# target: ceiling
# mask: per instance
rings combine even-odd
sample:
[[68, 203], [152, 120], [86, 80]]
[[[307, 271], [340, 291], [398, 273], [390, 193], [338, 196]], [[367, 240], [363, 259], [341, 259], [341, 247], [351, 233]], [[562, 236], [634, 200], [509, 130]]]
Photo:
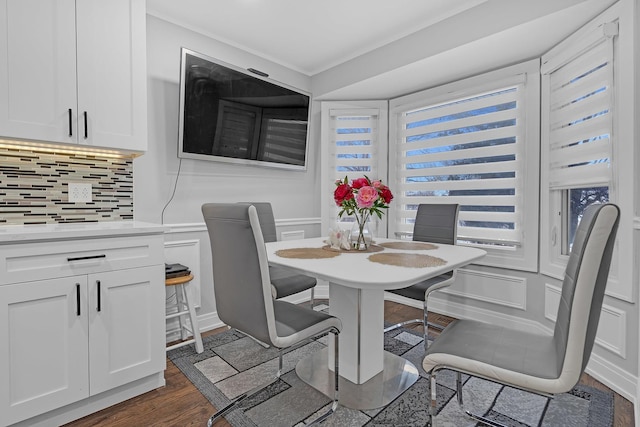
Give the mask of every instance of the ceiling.
[[400, 3], [390, 0], [162, 0], [147, 0], [147, 12], [154, 16], [196, 31], [310, 76], [362, 54], [389, 43], [488, 1], [488, 0], [404, 0]]
[[539, 56], [617, 0], [464, 0], [280, 0], [147, 0], [147, 14], [192, 30], [314, 78], [314, 94], [321, 99], [386, 99]]

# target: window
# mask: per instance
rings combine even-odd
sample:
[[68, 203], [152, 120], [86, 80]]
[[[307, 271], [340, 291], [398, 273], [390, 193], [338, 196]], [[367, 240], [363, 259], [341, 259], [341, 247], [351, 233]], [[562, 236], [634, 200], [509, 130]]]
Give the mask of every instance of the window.
[[[323, 146], [322, 165], [322, 201], [323, 235], [328, 234], [328, 229], [337, 222], [339, 209], [332, 198], [336, 180], [347, 178], [351, 180], [365, 175], [372, 179], [381, 179], [387, 183], [387, 122], [388, 110], [386, 101], [364, 101], [350, 103], [322, 102], [322, 142]], [[375, 235], [386, 236], [386, 217], [369, 227]], [[348, 222], [350, 218], [343, 218], [340, 222]], [[394, 183], [390, 184], [393, 191]], [[343, 228], [350, 228], [349, 224]]]
[[[513, 268], [513, 258], [521, 258], [521, 268], [535, 270], [537, 242], [533, 241], [525, 250], [525, 234], [537, 232], [537, 152], [538, 63], [534, 61], [481, 76], [394, 100], [391, 105], [392, 118], [391, 151], [394, 157], [390, 169], [396, 196], [391, 207], [394, 213], [392, 228], [397, 236], [409, 236], [412, 231], [418, 205], [424, 203], [458, 203], [460, 207], [458, 230], [458, 243], [480, 245], [497, 255], [490, 263], [503, 263], [505, 258], [511, 258], [509, 265]], [[525, 261], [525, 251], [531, 256]]]
[[549, 237], [542, 239], [543, 245], [549, 248], [548, 255], [541, 264], [542, 270], [551, 275], [560, 277], [571, 249], [576, 229], [586, 207], [594, 203], [603, 203], [609, 201], [612, 178], [613, 111], [614, 78], [613, 39], [617, 32], [617, 24], [609, 23], [601, 26], [578, 43], [543, 58], [542, 75], [542, 178], [544, 191], [542, 209], [545, 214], [542, 219]]

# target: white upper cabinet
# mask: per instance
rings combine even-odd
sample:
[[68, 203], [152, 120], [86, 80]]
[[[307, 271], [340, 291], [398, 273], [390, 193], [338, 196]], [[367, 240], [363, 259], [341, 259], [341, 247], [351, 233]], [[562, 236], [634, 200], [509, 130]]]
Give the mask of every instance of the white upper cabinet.
[[0, 0], [0, 28], [7, 28], [0, 32], [0, 137], [69, 143], [128, 150], [143, 151], [147, 148], [146, 89], [146, 21], [144, 0]]

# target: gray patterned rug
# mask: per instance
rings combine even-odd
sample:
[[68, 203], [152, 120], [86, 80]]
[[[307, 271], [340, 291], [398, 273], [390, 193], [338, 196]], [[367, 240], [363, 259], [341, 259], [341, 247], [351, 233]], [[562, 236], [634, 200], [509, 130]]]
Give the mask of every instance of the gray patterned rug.
[[[579, 385], [570, 392], [549, 399], [473, 377], [465, 377], [463, 391], [466, 408], [513, 427], [611, 427], [613, 420], [613, 395], [587, 386]], [[233, 330], [203, 338], [205, 351], [198, 355], [190, 345], [167, 352], [173, 362], [214, 406], [221, 407], [237, 396], [273, 379], [277, 370], [277, 350], [264, 348], [251, 339]], [[243, 406], [226, 415], [227, 421], [234, 426], [302, 427], [329, 407], [330, 399], [301, 381], [294, 372], [297, 360], [324, 347], [326, 342], [325, 337], [284, 354], [284, 373], [280, 379], [263, 392], [244, 402]], [[419, 370], [421, 376], [418, 381], [388, 406], [374, 410], [360, 411], [340, 406], [337, 412], [325, 422], [325, 426], [425, 426], [430, 383], [420, 364], [424, 353], [421, 335], [405, 328], [385, 333], [385, 349], [412, 361]], [[455, 373], [442, 371], [438, 378], [439, 394], [437, 425], [450, 427], [473, 426], [477, 425], [459, 409], [455, 397]]]

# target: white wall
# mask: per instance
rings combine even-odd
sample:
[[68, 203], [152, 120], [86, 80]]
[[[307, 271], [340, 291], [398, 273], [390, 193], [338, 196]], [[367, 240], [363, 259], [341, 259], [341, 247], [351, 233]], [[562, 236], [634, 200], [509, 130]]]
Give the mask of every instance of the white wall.
[[244, 68], [252, 67], [266, 72], [274, 79], [303, 90], [310, 91], [309, 77], [157, 18], [147, 15], [148, 124], [148, 151], [134, 161], [134, 219], [171, 225], [171, 231], [166, 237], [166, 241], [200, 239], [200, 252], [202, 305], [198, 312], [204, 327], [215, 324], [215, 307], [208, 237], [204, 228], [200, 206], [208, 202], [268, 201], [272, 203], [279, 229], [305, 230], [307, 237], [319, 231], [318, 166], [318, 148], [314, 138], [310, 142], [307, 172], [197, 160], [183, 159], [174, 197], [162, 214], [163, 208], [170, 198], [175, 184], [179, 165], [177, 154], [178, 141], [180, 49], [185, 47]]

